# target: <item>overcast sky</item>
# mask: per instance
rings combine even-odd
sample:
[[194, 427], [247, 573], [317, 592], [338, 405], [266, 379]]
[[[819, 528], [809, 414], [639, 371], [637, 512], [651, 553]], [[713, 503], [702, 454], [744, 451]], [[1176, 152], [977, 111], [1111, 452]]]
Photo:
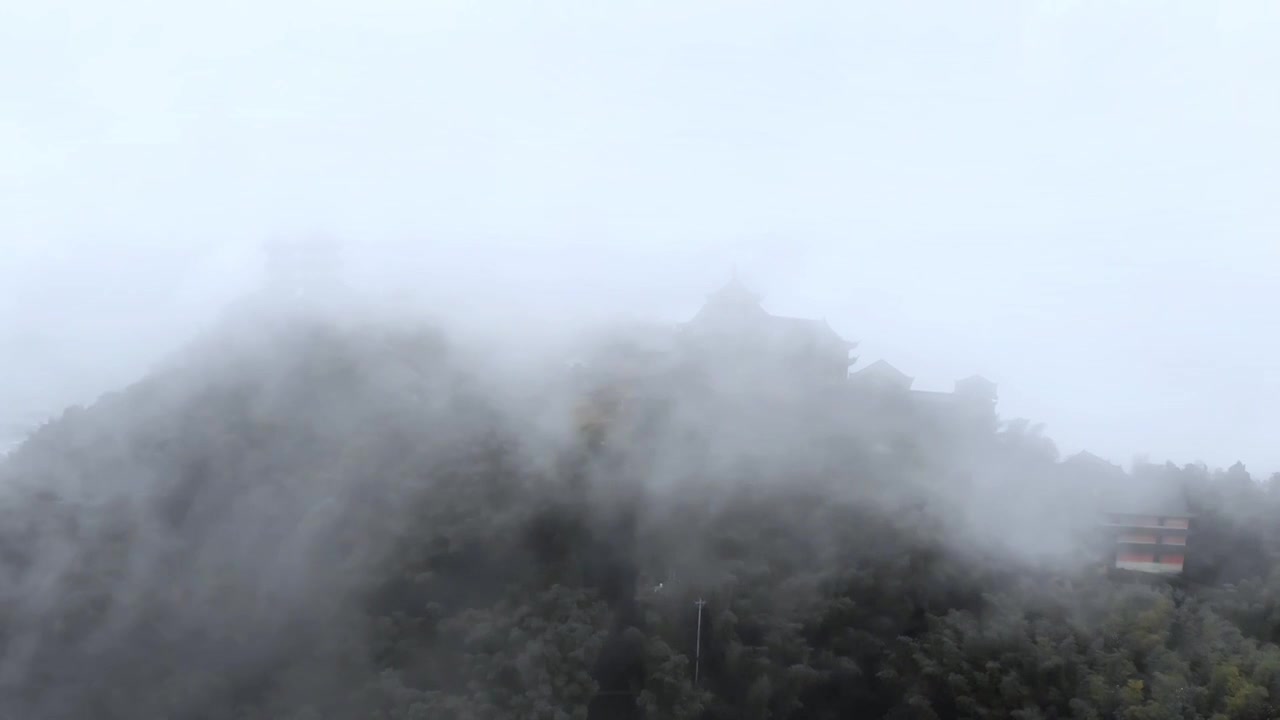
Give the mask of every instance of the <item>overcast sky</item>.
[[1222, 465], [1241, 459], [1257, 474], [1280, 470], [1280, 205], [1280, 5], [1269, 0], [921, 2], [582, 1], [574, 2], [390, 1], [202, 2], [47, 0], [3, 3], [0, 15], [0, 343], [16, 380], [0, 384], [0, 405], [24, 403], [32, 392], [84, 397], [127, 378], [251, 282], [259, 241], [319, 230], [343, 238], [364, 278], [415, 289], [452, 313], [481, 309], [525, 326], [614, 315], [683, 321], [736, 264], [773, 312], [825, 318], [860, 347], [863, 362], [885, 358], [932, 390], [977, 371], [1000, 383], [1002, 414], [1041, 420], [1066, 453], [1086, 448], [1125, 464], [1136, 454]]

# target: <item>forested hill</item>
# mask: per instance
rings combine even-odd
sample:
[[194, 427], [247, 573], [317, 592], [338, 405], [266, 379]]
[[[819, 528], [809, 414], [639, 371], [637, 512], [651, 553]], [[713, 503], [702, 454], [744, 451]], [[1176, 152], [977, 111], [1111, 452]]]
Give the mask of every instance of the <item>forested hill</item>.
[[[0, 717], [45, 720], [355, 720], [643, 718], [765, 719], [826, 718], [1270, 718], [1280, 716], [1280, 577], [1274, 573], [1280, 492], [1243, 471], [1149, 465], [1128, 472], [1058, 459], [1052, 444], [1023, 423], [955, 424], [886, 398], [854, 398], [801, 386], [718, 385], [705, 367], [669, 368], [636, 385], [627, 402], [585, 429], [572, 411], [583, 389], [568, 375], [502, 377], [436, 332], [393, 323], [259, 317], [229, 321], [135, 385], [46, 424], [0, 465]], [[1126, 582], [1101, 573], [1094, 523], [1102, 499], [1125, 485], [1180, 494], [1196, 515], [1185, 579], [1173, 582]]]

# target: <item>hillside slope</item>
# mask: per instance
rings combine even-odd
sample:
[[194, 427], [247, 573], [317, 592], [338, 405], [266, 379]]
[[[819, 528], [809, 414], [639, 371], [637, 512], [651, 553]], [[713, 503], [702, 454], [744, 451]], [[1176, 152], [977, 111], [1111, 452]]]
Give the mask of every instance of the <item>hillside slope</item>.
[[[1186, 492], [1200, 518], [1186, 584], [1130, 584], [1103, 577], [1087, 548], [1091, 479], [1057, 460], [1051, 445], [1018, 423], [953, 437], [889, 406], [843, 408], [793, 388], [707, 390], [691, 375], [656, 377], [590, 442], [549, 426], [556, 398], [515, 402], [437, 333], [401, 325], [290, 318], [228, 322], [141, 382], [44, 426], [0, 466], [0, 715], [41, 719], [596, 718], [1267, 718], [1280, 706], [1280, 577], [1273, 577], [1268, 514], [1280, 501], [1240, 469], [1214, 474], [1199, 468], [1146, 467], [1115, 482], [1160, 481]], [[547, 377], [544, 396], [568, 386]]]

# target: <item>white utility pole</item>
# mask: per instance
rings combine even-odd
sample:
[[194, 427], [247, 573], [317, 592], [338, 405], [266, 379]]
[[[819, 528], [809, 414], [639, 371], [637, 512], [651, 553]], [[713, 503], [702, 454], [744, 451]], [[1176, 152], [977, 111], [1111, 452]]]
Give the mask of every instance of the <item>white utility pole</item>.
[[696, 639], [695, 642], [695, 664], [694, 685], [697, 686], [699, 677], [700, 663], [700, 648], [702, 612], [706, 602], [701, 598], [694, 603], [698, 607]]

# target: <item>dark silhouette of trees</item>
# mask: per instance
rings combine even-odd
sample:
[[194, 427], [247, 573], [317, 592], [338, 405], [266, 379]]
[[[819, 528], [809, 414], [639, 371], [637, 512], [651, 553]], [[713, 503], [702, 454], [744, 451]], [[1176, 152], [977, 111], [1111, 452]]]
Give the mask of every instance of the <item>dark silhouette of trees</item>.
[[[674, 718], [684, 720], [887, 718], [1271, 718], [1280, 711], [1279, 481], [1256, 483], [1245, 470], [1145, 465], [1119, 474], [1059, 460], [1054, 446], [1030, 424], [962, 421], [887, 396], [861, 402], [833, 387], [713, 386], [703, 368], [676, 365], [642, 381], [582, 438], [571, 424], [539, 436], [531, 408], [502, 395], [438, 334], [397, 327], [261, 318], [267, 329], [226, 326], [139, 384], [45, 425], [0, 467], [0, 715], [49, 719], [171, 717], [245, 720]], [[1197, 516], [1184, 577], [1136, 582], [1108, 576], [1089, 541], [1100, 489], [1136, 481], [1177, 489]], [[693, 683], [697, 599], [704, 599], [699, 683]]]

